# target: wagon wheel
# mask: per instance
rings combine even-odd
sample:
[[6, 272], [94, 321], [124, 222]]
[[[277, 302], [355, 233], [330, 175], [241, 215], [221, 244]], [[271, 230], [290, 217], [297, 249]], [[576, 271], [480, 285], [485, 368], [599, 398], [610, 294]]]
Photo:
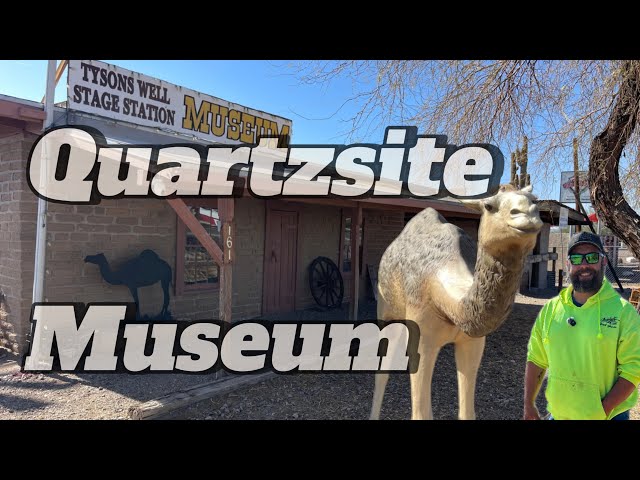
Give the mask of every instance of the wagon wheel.
[[332, 260], [326, 257], [318, 257], [309, 265], [309, 282], [312, 295], [317, 304], [323, 307], [332, 308], [339, 307], [342, 303], [344, 292], [344, 286], [342, 277], [338, 268]]

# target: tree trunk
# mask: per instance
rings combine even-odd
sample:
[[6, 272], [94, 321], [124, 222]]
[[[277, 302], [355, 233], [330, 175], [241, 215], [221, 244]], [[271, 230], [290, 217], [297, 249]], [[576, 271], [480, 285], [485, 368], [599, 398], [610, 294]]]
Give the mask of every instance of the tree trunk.
[[632, 209], [624, 198], [619, 178], [619, 164], [621, 155], [637, 123], [640, 103], [640, 62], [628, 61], [623, 64], [621, 85], [613, 108], [604, 131], [594, 138], [591, 146], [589, 164], [589, 179], [591, 199], [598, 216], [631, 250], [636, 258], [640, 258], [640, 216]]

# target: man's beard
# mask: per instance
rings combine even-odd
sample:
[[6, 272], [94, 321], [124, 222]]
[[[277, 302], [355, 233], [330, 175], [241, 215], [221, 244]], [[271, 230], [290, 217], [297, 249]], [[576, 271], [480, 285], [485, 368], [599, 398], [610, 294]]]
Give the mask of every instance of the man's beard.
[[[598, 272], [591, 268], [587, 269], [583, 269], [576, 273], [570, 276], [571, 282], [573, 286], [575, 291], [585, 293], [594, 293], [598, 291], [601, 287], [603, 282], [604, 274], [604, 268], [601, 268]], [[589, 279], [581, 280], [579, 274], [586, 271], [590, 271], [594, 275]]]

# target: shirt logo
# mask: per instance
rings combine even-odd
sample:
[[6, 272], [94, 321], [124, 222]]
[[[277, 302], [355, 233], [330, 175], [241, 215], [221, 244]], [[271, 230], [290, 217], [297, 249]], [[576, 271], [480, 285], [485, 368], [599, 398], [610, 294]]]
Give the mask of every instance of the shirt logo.
[[601, 319], [600, 324], [602, 326], [604, 326], [608, 328], [617, 328], [618, 326], [618, 317], [606, 317]]

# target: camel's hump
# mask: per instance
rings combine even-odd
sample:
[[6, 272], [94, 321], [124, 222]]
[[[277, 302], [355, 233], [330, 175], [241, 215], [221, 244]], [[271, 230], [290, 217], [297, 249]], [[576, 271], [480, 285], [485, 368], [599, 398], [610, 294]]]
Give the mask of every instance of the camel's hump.
[[417, 214], [410, 220], [397, 238], [401, 242], [411, 242], [420, 241], [420, 247], [423, 251], [427, 251], [431, 249], [440, 249], [439, 241], [447, 241], [456, 240], [467, 235], [461, 228], [450, 223], [436, 210], [432, 208], [426, 208]]
[[470, 277], [474, 268], [477, 248], [476, 244], [463, 229], [450, 223], [435, 209], [427, 208], [412, 218], [401, 232], [385, 251], [379, 264], [379, 281], [382, 288], [396, 288], [384, 283], [398, 279], [402, 284], [401, 289], [407, 297], [418, 298], [424, 281], [430, 278], [440, 277], [447, 272], [457, 271], [459, 276], [463, 273], [465, 283]]
[[158, 254], [154, 251], [149, 249], [144, 249], [140, 254], [140, 258], [157, 259], [159, 258]]
[[449, 222], [436, 210], [432, 208], [426, 208], [414, 216], [406, 225], [394, 242], [403, 249], [408, 247], [419, 256], [426, 256], [436, 261], [440, 261], [446, 258], [462, 258], [466, 261], [472, 261], [472, 266], [475, 262], [476, 250], [477, 246], [474, 240], [461, 228]]

